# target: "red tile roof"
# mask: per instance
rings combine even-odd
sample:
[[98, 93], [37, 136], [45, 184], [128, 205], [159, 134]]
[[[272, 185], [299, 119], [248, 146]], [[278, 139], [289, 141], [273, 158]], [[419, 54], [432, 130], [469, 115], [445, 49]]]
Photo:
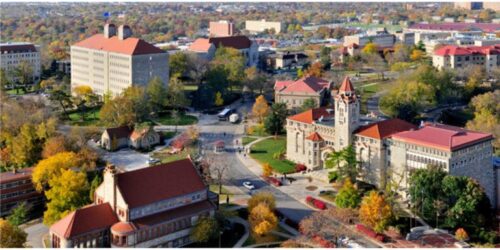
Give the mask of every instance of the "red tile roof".
[[448, 23], [428, 24], [421, 23], [417, 24], [414, 24], [409, 27], [409, 29], [418, 29], [431, 30], [454, 31], [470, 31], [479, 30], [485, 32], [495, 32], [500, 30], [500, 24], [488, 23]]
[[111, 227], [111, 231], [114, 233], [123, 234], [127, 234], [135, 231], [136, 229], [136, 228], [133, 223], [129, 222], [123, 222], [119, 221], [121, 222], [116, 223]]
[[434, 55], [443, 56], [451, 55], [455, 56], [460, 55], [472, 55], [476, 54], [485, 55], [496, 54], [500, 54], [500, 44], [496, 44], [498, 45], [482, 46], [471, 46], [463, 47], [452, 45], [450, 45], [444, 46], [434, 51]]
[[34, 169], [34, 167], [29, 167], [31, 168], [25, 168], [16, 170], [16, 172], [9, 171], [0, 173], [0, 183], [2, 184], [4, 183], [22, 179], [31, 178], [32, 173]]
[[353, 92], [354, 90], [354, 89], [353, 85], [348, 76], [346, 76], [343, 81], [339, 89], [339, 91], [348, 92]]
[[118, 186], [125, 201], [130, 208], [134, 208], [174, 197], [200, 191], [207, 188], [206, 187], [190, 159], [184, 159], [177, 161], [123, 173], [117, 174], [117, 178]]
[[388, 137], [394, 134], [399, 132], [406, 131], [417, 128], [417, 126], [402, 120], [394, 118], [371, 124], [361, 127], [355, 132], [358, 135], [378, 139], [383, 139]]
[[490, 140], [494, 137], [490, 134], [472, 131], [457, 127], [440, 124], [427, 124], [418, 130], [401, 132], [392, 135], [391, 137], [395, 140], [431, 147], [443, 150], [452, 151], [457, 150], [482, 141]]
[[110, 38], [106, 38], [103, 34], [96, 34], [88, 38], [73, 45], [74, 46], [104, 51], [130, 55], [154, 54], [161, 53], [166, 53], [166, 52], [155, 46], [140, 39], [131, 37], [121, 40], [116, 36]]
[[326, 80], [312, 76], [305, 76], [294, 82], [292, 81], [276, 81], [275, 86], [275, 90], [284, 93], [300, 92], [303, 93], [317, 93], [325, 89], [330, 89], [330, 83]]
[[321, 141], [324, 139], [316, 132], [313, 133], [306, 138], [307, 140], [316, 141]]
[[1, 45], [0, 46], [0, 53], [21, 53], [36, 52], [36, 47], [32, 44], [3, 44]]
[[175, 219], [179, 219], [183, 217], [204, 212], [205, 211], [209, 211], [215, 209], [214, 205], [207, 200], [198, 202], [177, 208], [159, 213], [154, 214], [146, 217], [142, 217], [133, 221], [134, 225], [139, 229], [150, 227], [155, 225], [159, 222], [166, 222]]
[[198, 38], [189, 46], [189, 50], [191, 51], [200, 52], [208, 52], [212, 44], [209, 41], [209, 39], [202, 38]]
[[51, 226], [50, 230], [62, 237], [69, 238], [97, 230], [103, 230], [110, 227], [119, 221], [116, 215], [109, 204], [109, 202], [97, 205], [92, 205], [75, 210]]
[[131, 127], [127, 126], [120, 126], [122, 127], [108, 128], [105, 130], [110, 138], [111, 139], [116, 138], [114, 139], [128, 138], [132, 132], [133, 130]]
[[332, 113], [328, 113], [327, 109], [331, 109], [333, 111], [333, 108], [321, 107], [320, 108], [316, 108], [308, 110], [298, 114], [288, 117], [288, 119], [300, 122], [305, 123], [311, 124], [318, 119], [323, 116], [325, 118], [329, 117], [333, 117], [333, 112]]

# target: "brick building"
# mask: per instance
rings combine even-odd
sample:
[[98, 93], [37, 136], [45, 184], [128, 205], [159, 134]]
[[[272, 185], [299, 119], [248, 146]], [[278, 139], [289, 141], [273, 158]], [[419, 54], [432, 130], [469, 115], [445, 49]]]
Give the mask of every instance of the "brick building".
[[210, 22], [209, 25], [209, 33], [210, 37], [222, 37], [231, 36], [235, 35], [235, 32], [234, 23], [224, 20], [220, 20], [222, 21], [214, 22]]
[[439, 69], [461, 69], [471, 65], [476, 65], [483, 66], [487, 72], [491, 72], [491, 70], [498, 68], [500, 65], [500, 44], [495, 45], [483, 46], [466, 46], [462, 47], [454, 45], [447, 45], [435, 50], [432, 57], [433, 66]]
[[7, 216], [11, 213], [12, 209], [24, 202], [31, 208], [41, 208], [44, 204], [44, 197], [42, 193], [36, 191], [31, 180], [33, 168], [25, 168], [11, 172], [6, 172], [0, 173], [0, 197], [1, 195], [0, 203], [1, 207], [0, 212], [1, 217]]

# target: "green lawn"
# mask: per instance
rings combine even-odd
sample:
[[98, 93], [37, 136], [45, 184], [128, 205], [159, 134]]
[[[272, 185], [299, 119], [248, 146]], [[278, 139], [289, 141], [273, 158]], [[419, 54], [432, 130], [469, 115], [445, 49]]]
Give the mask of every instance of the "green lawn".
[[70, 125], [85, 126], [89, 126], [93, 125], [94, 126], [98, 126], [100, 123], [99, 115], [100, 109], [100, 107], [96, 107], [98, 108], [93, 108], [85, 111], [84, 113], [85, 115], [85, 119], [83, 120], [80, 112], [74, 112], [69, 114], [69, 121]]
[[184, 85], [184, 90], [187, 91], [196, 91], [198, 88], [198, 86], [196, 85]]
[[173, 149], [170, 147], [168, 147], [162, 150], [154, 152], [152, 155], [153, 158], [159, 159], [161, 163], [167, 163], [187, 158], [189, 156], [188, 155], [197, 153], [198, 149], [198, 145], [196, 142], [191, 145], [183, 149], [182, 151], [175, 154], [170, 154], [169, 152]]
[[361, 94], [361, 108], [360, 112], [363, 114], [366, 114], [367, 112], [367, 100], [373, 96], [376, 93], [382, 89], [382, 83], [377, 83], [373, 84], [367, 84], [366, 88], [365, 86], [358, 87], [359, 90]]
[[274, 154], [286, 148], [286, 138], [282, 137], [278, 137], [277, 139], [271, 138], [261, 141], [253, 145], [251, 149], [251, 157], [258, 161], [258, 162], [262, 164], [269, 163], [274, 170], [281, 173], [288, 173], [293, 172], [295, 168], [295, 164], [290, 161], [286, 160], [281, 160], [273, 158]]
[[242, 140], [242, 145], [244, 145], [244, 146], [258, 139], [259, 138], [249, 137], [243, 137]]
[[11, 95], [15, 95], [17, 94], [22, 95], [26, 93], [24, 90], [25, 89], [20, 88], [19, 91], [19, 92], [18, 94], [16, 89], [11, 89], [6, 91], [7, 94]]
[[[179, 120], [177, 125], [190, 125], [194, 124], [198, 122], [198, 120], [195, 116], [183, 114], [179, 114]], [[175, 121], [169, 113], [167, 114], [163, 114], [158, 117], [159, 118], [153, 119], [157, 122], [163, 125], [176, 125], [175, 122]]]

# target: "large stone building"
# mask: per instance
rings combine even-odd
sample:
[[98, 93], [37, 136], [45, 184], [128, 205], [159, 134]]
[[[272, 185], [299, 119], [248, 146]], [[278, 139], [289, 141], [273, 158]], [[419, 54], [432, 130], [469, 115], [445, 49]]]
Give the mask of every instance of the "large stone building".
[[209, 24], [209, 33], [210, 37], [218, 37], [233, 36], [235, 33], [234, 23], [224, 20], [222, 20], [217, 22], [211, 21]]
[[306, 76], [294, 81], [276, 81], [274, 86], [275, 94], [275, 102], [280, 102], [286, 104], [288, 109], [297, 109], [301, 108], [304, 102], [308, 99], [313, 99], [318, 107], [325, 104], [328, 99], [332, 85], [332, 83], [326, 80], [312, 76]]
[[229, 48], [233, 48], [239, 50], [244, 57], [246, 61], [246, 67], [257, 66], [259, 54], [258, 50], [258, 46], [256, 42], [251, 40], [245, 36], [229, 36], [227, 37], [222, 37], [200, 38], [197, 39], [189, 46], [188, 51], [196, 53], [200, 57], [210, 61], [214, 58], [216, 49], [222, 46]]
[[180, 247], [191, 243], [190, 236], [191, 229], [198, 219], [203, 216], [213, 216], [219, 196], [210, 192], [190, 159], [185, 159], [169, 163], [118, 174], [114, 166], [108, 166], [105, 171], [103, 183], [96, 189], [94, 197], [95, 204], [76, 210], [51, 226], [50, 231], [51, 247], [71, 248], [76, 247], [136, 247], [140, 248], [159, 247]]
[[11, 82], [15, 82], [19, 80], [17, 76], [14, 73], [15, 70], [19, 68], [21, 64], [26, 63], [32, 77], [33, 83], [36, 83], [40, 81], [41, 73], [41, 64], [40, 47], [36, 45], [29, 43], [0, 43], [0, 67], [6, 74], [8, 78]]
[[355, 44], [362, 48], [363, 47], [368, 43], [370, 42], [374, 43], [379, 47], [383, 48], [390, 47], [394, 46], [394, 45], [396, 41], [396, 37], [394, 34], [390, 34], [385, 32], [379, 32], [375, 33], [367, 34], [362, 34], [347, 36], [344, 37], [344, 41], [342, 45], [347, 46], [354, 44]]
[[485, 190], [492, 203], [495, 204], [496, 191], [493, 167], [491, 163], [492, 149], [492, 135], [467, 130], [450, 126], [431, 124], [425, 124], [418, 128], [414, 125], [398, 119], [391, 119], [364, 125], [359, 112], [360, 104], [360, 98], [356, 93], [351, 82], [346, 78], [334, 96], [334, 108], [323, 107], [313, 109], [288, 117], [286, 122], [287, 138], [286, 158], [294, 162], [304, 165], [318, 174], [323, 181], [327, 179], [324, 163], [329, 153], [341, 150], [352, 144], [360, 162], [361, 172], [359, 178], [364, 181], [379, 187], [384, 187], [388, 178], [397, 178], [402, 182], [400, 192], [404, 194], [409, 173], [412, 169], [425, 167], [430, 164], [440, 165], [452, 175], [468, 176], [477, 180]]
[[3, 217], [9, 215], [15, 207], [24, 202], [33, 211], [44, 207], [44, 194], [36, 191], [31, 179], [33, 168], [25, 168], [14, 171], [0, 173], [0, 216]]
[[282, 22], [272, 22], [264, 20], [247, 20], [245, 23], [245, 29], [250, 32], [253, 33], [257, 33], [274, 30], [275, 35], [279, 33], [283, 30], [283, 26]]
[[500, 30], [500, 24], [490, 23], [462, 23], [454, 22], [452, 23], [420, 23], [414, 24], [408, 27], [405, 31], [409, 32], [420, 33], [433, 33], [450, 32], [454, 34], [470, 34], [470, 32], [474, 32], [475, 34], [480, 33], [488, 33], [493, 34]]
[[152, 78], [158, 77], [167, 86], [169, 77], [168, 53], [148, 43], [141, 39], [131, 37], [133, 32], [128, 25], [120, 25], [117, 30], [115, 24], [106, 24], [104, 28], [104, 34], [96, 34], [71, 46], [71, 83], [72, 89], [78, 86], [85, 85], [90, 86], [94, 91], [101, 96], [105, 94], [118, 95], [125, 89], [133, 85], [146, 86]]
[[500, 44], [496, 45], [484, 46], [470, 46], [462, 47], [454, 45], [448, 45], [435, 50], [432, 57], [433, 66], [441, 70], [444, 69], [462, 69], [471, 65], [478, 65], [485, 68], [486, 72], [490, 72], [500, 66]]

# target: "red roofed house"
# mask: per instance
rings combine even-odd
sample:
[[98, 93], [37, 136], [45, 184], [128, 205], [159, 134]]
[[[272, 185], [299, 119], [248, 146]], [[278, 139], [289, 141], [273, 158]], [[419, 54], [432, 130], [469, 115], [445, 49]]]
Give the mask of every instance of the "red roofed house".
[[157, 247], [180, 247], [191, 243], [190, 236], [190, 230], [200, 216], [213, 216], [216, 207], [213, 195], [203, 181], [190, 159], [184, 159], [178, 161], [118, 174], [113, 166], [107, 166], [104, 175], [104, 181], [95, 191], [95, 204], [76, 210], [54, 224], [50, 229], [52, 247], [68, 248], [73, 247], [103, 247], [111, 245], [111, 247], [138, 247], [142, 248]]
[[169, 76], [168, 53], [141, 39], [131, 37], [132, 32], [129, 26], [125, 25], [119, 26], [117, 31], [115, 24], [106, 24], [104, 28], [104, 34], [96, 34], [71, 46], [71, 83], [72, 89], [78, 86], [85, 85], [90, 86], [96, 94], [102, 95], [107, 94], [118, 95], [125, 89], [133, 85], [145, 86], [149, 81], [155, 77], [159, 77], [164, 84], [168, 84]]
[[294, 81], [276, 81], [274, 86], [275, 94], [275, 102], [279, 102], [286, 103], [288, 109], [296, 109], [301, 108], [305, 100], [309, 99], [313, 99], [318, 107], [326, 103], [330, 94], [332, 83], [326, 80], [312, 76], [306, 76]]
[[254, 41], [245, 36], [240, 35], [238, 36], [212, 37], [208, 38], [198, 38], [189, 46], [188, 50], [198, 54], [198, 56], [207, 60], [211, 60], [214, 58], [216, 49], [221, 46], [225, 47], [232, 48], [239, 50], [246, 60], [246, 67], [256, 66], [258, 61], [258, 44]]
[[496, 187], [492, 162], [492, 135], [484, 133], [472, 131], [457, 127], [439, 124], [424, 124], [420, 129], [405, 131], [391, 135], [388, 152], [389, 160], [388, 165], [396, 175], [403, 177], [403, 187], [406, 186], [409, 175], [412, 169], [423, 168], [430, 164], [441, 166], [452, 175], [464, 176], [468, 176], [476, 179], [483, 188], [490, 199], [492, 205], [495, 207]]
[[147, 126], [139, 127], [132, 128], [128, 126], [120, 126], [122, 127], [108, 128], [104, 130], [101, 136], [100, 145], [104, 148], [109, 151], [114, 151], [121, 148], [127, 147], [131, 147], [137, 149], [148, 149], [160, 143], [160, 136], [151, 126]]
[[485, 46], [469, 46], [463, 47], [455, 45], [447, 45], [435, 50], [432, 58], [433, 66], [440, 70], [445, 69], [462, 69], [471, 65], [479, 65], [484, 67], [487, 72], [491, 72], [492, 69], [497, 69], [500, 65], [500, 44], [495, 45]]

